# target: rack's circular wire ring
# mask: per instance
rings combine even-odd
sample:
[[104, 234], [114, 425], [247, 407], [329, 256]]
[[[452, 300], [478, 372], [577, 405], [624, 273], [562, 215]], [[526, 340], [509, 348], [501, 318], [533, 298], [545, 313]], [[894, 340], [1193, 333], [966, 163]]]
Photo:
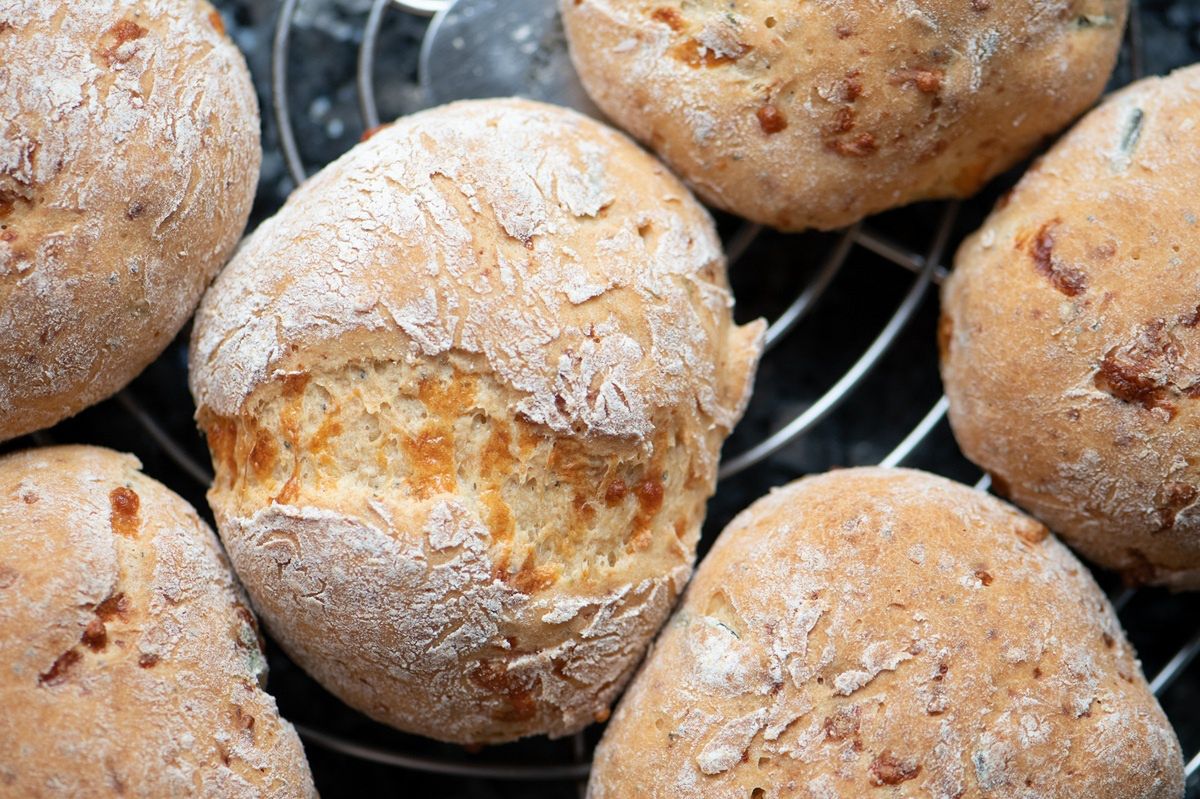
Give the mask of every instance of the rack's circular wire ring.
[[430, 17], [450, 5], [450, 0], [391, 0], [393, 4], [402, 10], [415, 15]]

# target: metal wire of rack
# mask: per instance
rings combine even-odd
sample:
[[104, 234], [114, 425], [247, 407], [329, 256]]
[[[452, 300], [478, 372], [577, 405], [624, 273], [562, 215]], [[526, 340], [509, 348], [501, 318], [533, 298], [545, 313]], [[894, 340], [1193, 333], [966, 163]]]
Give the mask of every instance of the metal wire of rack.
[[[925, 252], [918, 252], [861, 223], [839, 233], [828, 253], [793, 300], [772, 320], [766, 339], [770, 350], [811, 313], [832, 282], [858, 252], [869, 253], [915, 275], [910, 286], [882, 328], [853, 364], [822, 394], [773, 433], [725, 461], [719, 474], [722, 482], [766, 460], [811, 432], [856, 391], [889, 351], [934, 287], [947, 276], [946, 255], [949, 250], [958, 202], [942, 203]], [[571, 739], [569, 757], [557, 762], [481, 762], [466, 755], [428, 755], [393, 746], [362, 742], [312, 724], [295, 724], [305, 742], [358, 760], [454, 778], [574, 783], [581, 796], [588, 771], [588, 744], [582, 733]], [[288, 52], [293, 19], [300, 0], [281, 0], [272, 45], [271, 103], [287, 168], [298, 185], [306, 176], [292, 125], [288, 97]], [[380, 124], [373, 84], [376, 51], [385, 14], [390, 6], [426, 17], [441, 8], [447, 0], [371, 0], [357, 61], [357, 93], [364, 126], [368, 130]], [[212, 472], [189, 453], [188, 448], [127, 387], [109, 403], [126, 415], [183, 474], [204, 489], [211, 483]], [[895, 467], [910, 459], [944, 423], [948, 405], [943, 395], [879, 463]], [[1192, 635], [1150, 679], [1151, 690], [1160, 698], [1195, 664], [1200, 652], [1200, 622]], [[741, 259], [764, 230], [747, 222], [725, 240], [731, 269]], [[1142, 26], [1136, 3], [1127, 32], [1128, 59], [1133, 77], [1141, 77], [1143, 65]], [[1192, 790], [1188, 795], [1200, 799], [1200, 750], [1187, 753], [1186, 773]], [[1109, 596], [1120, 615], [1139, 592], [1133, 588], [1117, 588]], [[58, 434], [50, 430], [30, 437], [37, 446], [54, 443]], [[987, 491], [990, 483], [986, 474], [974, 486]]]

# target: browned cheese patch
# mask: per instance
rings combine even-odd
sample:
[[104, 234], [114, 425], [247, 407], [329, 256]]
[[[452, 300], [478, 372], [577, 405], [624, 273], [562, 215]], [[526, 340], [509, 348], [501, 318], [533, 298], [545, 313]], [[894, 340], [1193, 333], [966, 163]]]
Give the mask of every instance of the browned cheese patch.
[[534, 555], [531, 551], [526, 557], [521, 567], [518, 571], [507, 578], [507, 582], [519, 591], [526, 594], [532, 594], [545, 589], [554, 584], [557, 579], [557, 571], [549, 566], [539, 566], [535, 560]]
[[534, 697], [533, 686], [512, 675], [508, 670], [504, 660], [492, 660], [481, 662], [471, 675], [472, 681], [491, 694], [501, 697], [507, 705], [494, 710], [492, 716], [498, 721], [511, 723], [526, 721], [534, 717], [537, 711], [537, 702]]
[[1160, 531], [1167, 531], [1175, 527], [1177, 517], [1180, 512], [1194, 504], [1200, 494], [1195, 486], [1180, 482], [1168, 482], [1161, 487], [1159, 499], [1158, 519], [1160, 526]]
[[1025, 517], [1019, 517], [1014, 526], [1014, 532], [1021, 539], [1027, 543], [1033, 545], [1040, 544], [1048, 538], [1050, 533], [1048, 528], [1043, 524], [1031, 518]]
[[131, 604], [124, 593], [120, 592], [112, 595], [99, 604], [95, 610], [97, 617], [106, 622], [118, 618], [122, 621], [128, 621], [131, 608]]
[[237, 433], [237, 425], [234, 420], [226, 417], [215, 416], [210, 418], [204, 426], [208, 445], [211, 453], [214, 466], [219, 469], [223, 466], [231, 483], [236, 482], [238, 475], [238, 465], [236, 453]]
[[916, 759], [911, 757], [902, 759], [893, 754], [890, 750], [885, 749], [873, 761], [870, 766], [871, 784], [877, 787], [888, 785], [893, 786], [915, 778], [919, 775], [921, 768]]
[[278, 449], [272, 436], [264, 429], [255, 426], [253, 442], [248, 458], [254, 477], [259, 480], [263, 480], [272, 474], [278, 458]]
[[694, 69], [705, 68], [713, 68], [732, 65], [754, 50], [751, 45], [739, 42], [735, 51], [729, 54], [718, 54], [695, 39], [688, 39], [677, 45], [670, 51], [673, 57]]
[[927, 94], [936, 94], [940, 91], [945, 74], [943, 69], [935, 68], [904, 68], [894, 71], [890, 80], [894, 85], [915, 87], [919, 92]]
[[280, 423], [283, 437], [293, 454], [291, 475], [273, 500], [281, 504], [290, 504], [298, 498], [300, 491], [301, 465], [302, 461], [300, 419], [302, 414], [304, 392], [312, 378], [306, 371], [287, 375], [282, 378], [281, 392], [284, 402], [280, 415]]
[[947, 361], [951, 353], [951, 345], [954, 328], [954, 324], [953, 319], [947, 311], [943, 310], [939, 318], [937, 332], [937, 337], [939, 356], [943, 362]]
[[99, 618], [95, 618], [89, 622], [82, 636], [81, 641], [83, 644], [93, 651], [101, 651], [106, 647], [108, 639], [106, 626], [103, 620]]
[[660, 7], [653, 10], [650, 14], [652, 20], [665, 24], [675, 32], [679, 32], [683, 30], [685, 26], [684, 21], [678, 10], [670, 7]]
[[493, 489], [483, 492], [480, 496], [480, 501], [485, 509], [485, 522], [488, 527], [493, 542], [504, 542], [512, 540], [516, 527], [516, 520], [511, 508], [505, 500], [500, 490]]
[[1173, 419], [1177, 411], [1175, 400], [1182, 398], [1195, 398], [1200, 395], [1200, 375], [1189, 360], [1187, 351], [1165, 319], [1155, 319], [1141, 324], [1130, 341], [1110, 348], [1103, 357], [1094, 379], [1097, 388], [1124, 402], [1140, 405], [1148, 410], [1160, 409]]
[[788, 127], [788, 122], [785, 115], [774, 105], [768, 103], [759, 108], [756, 113], [757, 120], [763, 133], [767, 135], [771, 135], [776, 134], [784, 130]]
[[1077, 267], [1064, 264], [1054, 254], [1057, 233], [1062, 220], [1056, 219], [1043, 224], [1029, 240], [1029, 252], [1038, 273], [1047, 278], [1055, 289], [1066, 296], [1074, 297], [1086, 292], [1088, 285], [1087, 275]]
[[67, 678], [72, 668], [83, 658], [76, 648], [72, 648], [58, 657], [48, 670], [40, 674], [38, 680], [39, 685], [53, 686], [63, 683]]
[[457, 485], [453, 436], [446, 424], [432, 423], [415, 436], [407, 437], [402, 445], [409, 461], [410, 473], [409, 480], [414, 493], [420, 498], [425, 499], [439, 494], [454, 491]]
[[130, 19], [122, 19], [116, 23], [103, 34], [97, 47], [97, 55], [104, 64], [111, 67], [115, 63], [125, 63], [131, 58], [131, 54], [118, 52], [127, 43], [144, 37], [148, 30]]
[[653, 523], [663, 504], [665, 491], [662, 475], [656, 474], [645, 478], [634, 487], [634, 492], [637, 502], [637, 510], [634, 518], [632, 534], [629, 544], [630, 550], [641, 551], [648, 547], [652, 539]]
[[111, 512], [111, 530], [116, 534], [132, 538], [137, 537], [140, 525], [140, 500], [137, 494], [130, 488], [121, 485], [109, 493]]
[[863, 747], [860, 736], [861, 710], [858, 705], [842, 705], [837, 708], [832, 715], [825, 718], [822, 725], [825, 740], [838, 742], [847, 740], [851, 741], [853, 749], [860, 752]]

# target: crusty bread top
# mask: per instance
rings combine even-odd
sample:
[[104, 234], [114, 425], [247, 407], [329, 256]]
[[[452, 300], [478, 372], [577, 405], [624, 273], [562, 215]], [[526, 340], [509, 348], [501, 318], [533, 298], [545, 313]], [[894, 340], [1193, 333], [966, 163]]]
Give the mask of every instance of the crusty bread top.
[[933, 799], [1180, 799], [1183, 761], [1173, 732], [1149, 691], [1114, 613], [1085, 568], [1040, 524], [986, 494], [919, 471], [872, 469], [844, 470], [798, 481], [759, 500], [730, 524], [699, 568], [680, 609], [668, 624], [619, 707], [599, 748], [589, 793], [592, 799], [741, 799], [789, 796], [811, 797], [918, 796]]
[[734, 326], [719, 244], [706, 211], [656, 162], [622, 136], [574, 112], [520, 100], [453, 104], [410, 117], [377, 134], [312, 180], [251, 238], [205, 299], [194, 330], [191, 380], [217, 473], [209, 498], [231, 557], [273, 635], [302, 666], [345, 701], [388, 724], [445, 740], [490, 743], [538, 733], [570, 734], [606, 712], [687, 580], [722, 441], [743, 409], [760, 347], [762, 325]]
[[274, 700], [261, 689], [266, 666], [255, 624], [213, 535], [184, 500], [141, 473], [136, 458], [92, 447], [53, 447], [0, 457], [0, 705], [0, 796], [201, 796], [216, 799], [306, 799], [315, 795], [302, 748], [293, 728], [279, 718]]
[[[621, 135], [575, 112], [523, 100], [466, 101], [407, 117], [359, 145], [300, 188], [280, 212], [253, 234], [201, 305], [193, 339], [191, 387], [201, 409], [232, 417], [256, 387], [321, 352], [329, 358], [433, 356], [453, 349], [482, 355], [499, 381], [524, 395], [515, 412], [559, 432], [642, 438], [650, 433], [652, 410], [690, 404], [728, 430], [749, 396], [748, 375], [761, 326], [731, 332], [721, 247], [708, 214], [664, 168]], [[728, 334], [740, 343], [728, 363], [715, 362]]]
[[950, 403], [950, 420], [965, 454], [993, 474], [998, 489], [1039, 517], [1083, 553], [1138, 580], [1200, 588], [1200, 400], [1200, 65], [1127, 86], [1086, 117], [1028, 172], [977, 233], [964, 242], [943, 295], [942, 368]]
[[203, 0], [3, 0], [0, 4], [0, 342], [0, 441], [57, 422], [121, 388], [161, 351], [189, 317], [202, 291], [234, 248], [250, 212], [261, 156], [255, 93], [241, 55], [224, 34], [219, 15]]
[[656, 150], [706, 201], [752, 220], [788, 230], [840, 227], [875, 212], [921, 199], [969, 195], [1069, 122], [1099, 96], [1116, 59], [1128, 5], [1126, 0], [835, 0], [781, 3], [771, 0], [560, 0], [574, 60], [590, 96], [616, 123]]

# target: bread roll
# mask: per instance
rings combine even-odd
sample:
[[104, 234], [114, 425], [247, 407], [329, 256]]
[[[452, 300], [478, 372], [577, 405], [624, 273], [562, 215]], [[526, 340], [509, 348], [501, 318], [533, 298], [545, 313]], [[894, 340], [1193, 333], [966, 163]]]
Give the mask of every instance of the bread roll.
[[0, 442], [53, 424], [120, 390], [164, 349], [191, 315], [203, 290], [231, 253], [245, 225], [253, 199], [261, 154], [255, 93], [241, 55], [223, 33], [220, 16], [204, 0], [9, 0], [0, 4], [0, 343]]
[[586, 89], [598, 106], [618, 124], [651, 146], [710, 204], [783, 230], [842, 227], [873, 213], [923, 199], [967, 196], [1025, 156], [1047, 135], [1058, 131], [1099, 97], [1115, 61], [1127, 12], [1128, 0], [917, 0], [777, 3], [773, 0], [560, 0], [572, 54]]
[[572, 111], [529, 102], [494, 100], [458, 103], [404, 119], [360, 145], [301, 188], [280, 213], [257, 230], [205, 298], [194, 328], [191, 383], [218, 474], [209, 498], [233, 563], [270, 630], [297, 662], [350, 705], [401, 729], [456, 742], [497, 742], [537, 733], [568, 734], [605, 714], [688, 577], [721, 442], [744, 409], [763, 326], [734, 327], [720, 244], [707, 213], [666, 170], [622, 136]]
[[1200, 66], [1141, 82], [1118, 93], [1087, 117], [1026, 175], [1012, 194], [962, 247], [943, 296], [942, 367], [953, 429], [965, 454], [992, 474], [995, 489], [1037, 516], [1088, 558], [1122, 571], [1133, 581], [1200, 589], [1200, 366], [1200, 205], [1195, 188], [1200, 179]]
[[1183, 769], [1180, 748], [1109, 605], [1083, 566], [1040, 524], [983, 493], [919, 472], [870, 468], [841, 471], [798, 481], [758, 501], [730, 523], [700, 567], [678, 612], [671, 619], [615, 713], [595, 756], [589, 799], [731, 799], [871, 797], [926, 797], [933, 799], [1182, 799]]
[[0, 457], [0, 746], [0, 796], [37, 798], [142, 797], [211, 797], [217, 799], [298, 799], [316, 796], [301, 745], [291, 725], [279, 717], [274, 699], [262, 690], [266, 666], [255, 624], [213, 535], [187, 503], [160, 484], [141, 474], [136, 458], [92, 447], [53, 447]]

